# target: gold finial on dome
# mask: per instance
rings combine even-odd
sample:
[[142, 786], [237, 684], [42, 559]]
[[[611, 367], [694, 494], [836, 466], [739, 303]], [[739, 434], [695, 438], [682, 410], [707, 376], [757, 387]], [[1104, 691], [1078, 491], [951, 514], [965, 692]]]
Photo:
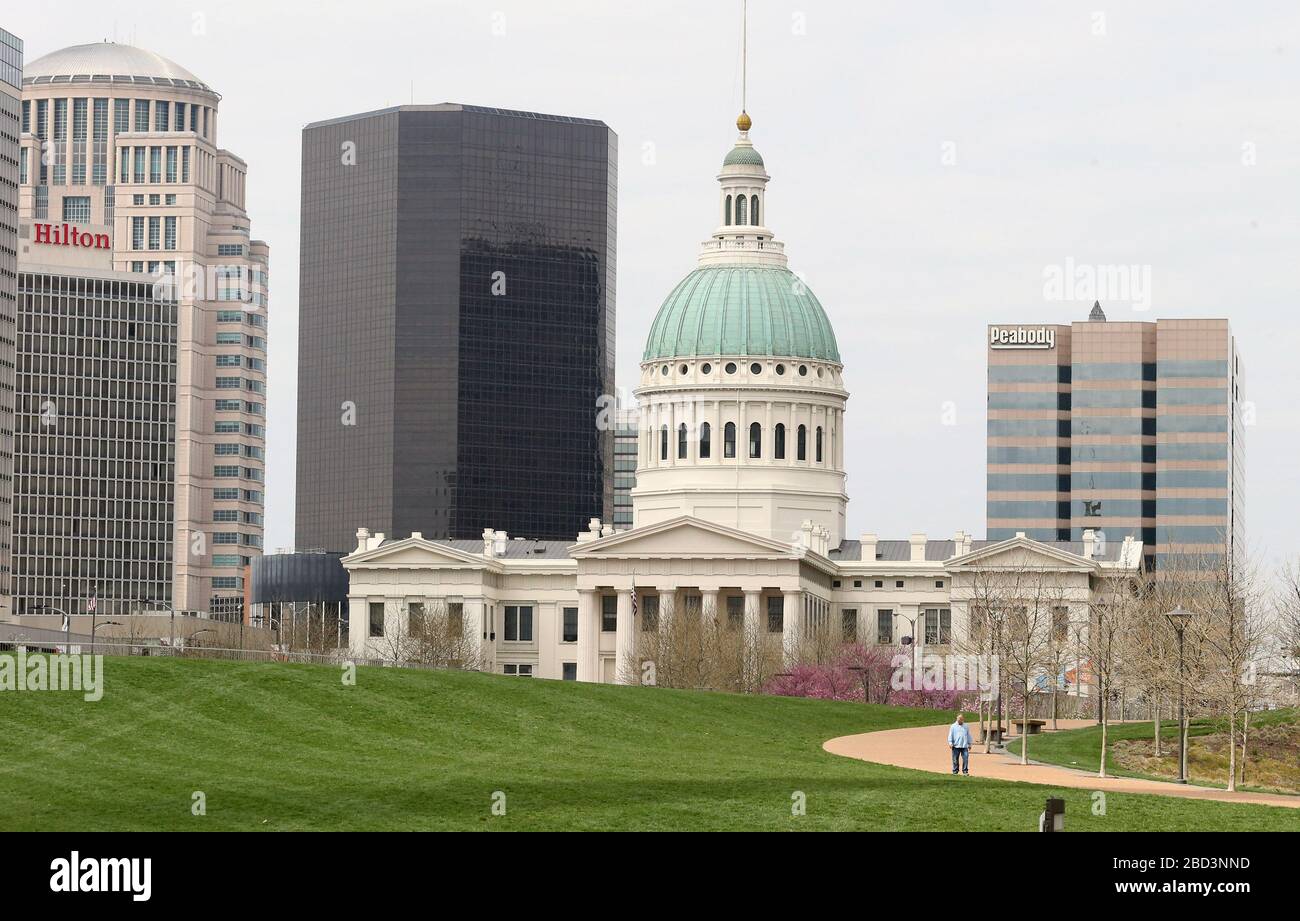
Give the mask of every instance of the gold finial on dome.
[[752, 125], [752, 120], [745, 111], [742, 110], [742, 112], [737, 119], [736, 125], [741, 132], [748, 132]]

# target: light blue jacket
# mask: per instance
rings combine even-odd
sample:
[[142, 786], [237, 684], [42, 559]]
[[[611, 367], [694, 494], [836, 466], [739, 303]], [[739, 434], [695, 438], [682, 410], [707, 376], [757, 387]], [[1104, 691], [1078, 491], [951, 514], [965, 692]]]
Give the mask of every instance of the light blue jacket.
[[961, 748], [971, 748], [971, 738], [969, 727], [963, 723], [960, 724], [955, 722], [949, 729], [948, 738], [948, 743], [950, 747]]

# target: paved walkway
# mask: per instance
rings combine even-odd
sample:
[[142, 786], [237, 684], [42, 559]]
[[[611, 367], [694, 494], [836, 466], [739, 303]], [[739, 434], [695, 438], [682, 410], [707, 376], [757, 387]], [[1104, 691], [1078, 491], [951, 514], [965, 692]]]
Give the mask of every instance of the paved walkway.
[[[1206, 787], [1131, 778], [1099, 778], [1095, 773], [1039, 763], [1020, 765], [1018, 755], [994, 753], [985, 754], [982, 744], [977, 743], [970, 753], [971, 775], [997, 779], [1112, 792], [1153, 794], [1196, 799], [1300, 808], [1300, 796], [1254, 792], [1234, 792]], [[944, 774], [951, 773], [950, 753], [946, 743], [948, 725], [880, 731], [836, 738], [824, 743], [823, 748], [830, 753], [866, 761]], [[1071, 729], [1096, 724], [1091, 720], [1062, 720], [1058, 721], [1061, 729]], [[978, 738], [977, 724], [972, 724], [972, 738]], [[1031, 739], [1030, 756], [1034, 753]]]

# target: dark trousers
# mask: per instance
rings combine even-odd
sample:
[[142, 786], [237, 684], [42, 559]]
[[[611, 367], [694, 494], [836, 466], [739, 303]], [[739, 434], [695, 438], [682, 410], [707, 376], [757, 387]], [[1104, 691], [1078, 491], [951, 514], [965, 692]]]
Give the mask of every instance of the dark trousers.
[[953, 747], [951, 750], [952, 754], [952, 773], [957, 775], [959, 768], [959, 761], [962, 773], [969, 774], [969, 749]]

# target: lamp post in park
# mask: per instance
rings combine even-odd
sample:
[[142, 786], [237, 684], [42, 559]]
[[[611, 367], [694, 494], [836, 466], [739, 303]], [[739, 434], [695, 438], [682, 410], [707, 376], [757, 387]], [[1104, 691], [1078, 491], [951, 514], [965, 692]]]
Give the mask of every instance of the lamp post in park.
[[1165, 615], [1177, 632], [1179, 653], [1178, 679], [1179, 691], [1178, 711], [1179, 733], [1179, 775], [1176, 781], [1181, 784], [1187, 784], [1187, 753], [1184, 704], [1184, 636], [1186, 625], [1192, 614], [1180, 605]]
[[94, 655], [96, 651], [96, 632], [99, 627], [116, 626], [123, 626], [120, 622], [110, 620], [103, 622], [96, 622], [94, 614], [92, 612], [91, 649], [91, 654]]

